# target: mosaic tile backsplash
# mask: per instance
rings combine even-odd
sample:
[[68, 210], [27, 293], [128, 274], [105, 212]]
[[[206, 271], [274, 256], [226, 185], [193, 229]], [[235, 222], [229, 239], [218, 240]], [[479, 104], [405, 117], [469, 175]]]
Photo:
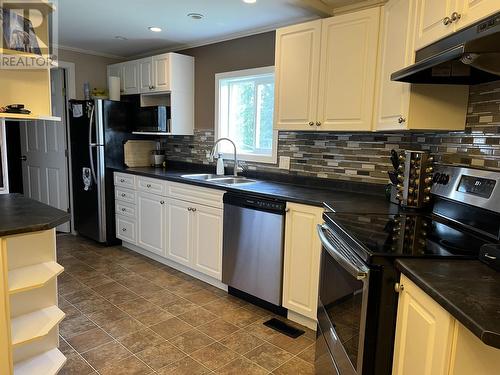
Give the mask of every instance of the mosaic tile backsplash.
[[[278, 142], [278, 156], [287, 156], [291, 158], [290, 170], [279, 169], [277, 165], [247, 162], [248, 169], [266, 172], [284, 173], [301, 176], [348, 180], [381, 184], [388, 183], [387, 170], [392, 169], [389, 157], [391, 149], [404, 149], [427, 150], [434, 154], [436, 162], [496, 170], [500, 170], [500, 80], [492, 83], [471, 86], [465, 132], [428, 133], [366, 133], [302, 132], [280, 131]], [[164, 145], [169, 160], [182, 161], [208, 165], [207, 155], [211, 150], [214, 140], [214, 130], [195, 130], [194, 136], [173, 136], [166, 138]]]

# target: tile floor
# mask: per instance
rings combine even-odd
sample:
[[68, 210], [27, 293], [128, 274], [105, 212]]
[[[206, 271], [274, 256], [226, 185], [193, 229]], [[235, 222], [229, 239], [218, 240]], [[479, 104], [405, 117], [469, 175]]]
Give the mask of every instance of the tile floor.
[[190, 374], [310, 374], [314, 374], [314, 332], [306, 329], [306, 333], [297, 339], [292, 339], [261, 324], [272, 317], [270, 313], [180, 272], [120, 247], [102, 247], [81, 238], [68, 235], [58, 235], [58, 260], [66, 269], [59, 279], [59, 305], [67, 315], [60, 327], [60, 348], [68, 360], [61, 373], [75, 375], [100, 374]]

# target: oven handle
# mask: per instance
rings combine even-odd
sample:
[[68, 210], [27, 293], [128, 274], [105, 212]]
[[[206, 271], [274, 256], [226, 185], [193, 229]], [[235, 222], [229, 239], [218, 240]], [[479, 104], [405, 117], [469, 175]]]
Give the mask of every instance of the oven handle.
[[323, 231], [328, 227], [324, 223], [323, 225], [317, 224], [317, 231], [322, 244], [331, 256], [347, 271], [354, 277], [358, 280], [362, 280], [367, 278], [369, 270], [366, 268], [360, 268], [353, 264], [334, 248], [328, 240]]

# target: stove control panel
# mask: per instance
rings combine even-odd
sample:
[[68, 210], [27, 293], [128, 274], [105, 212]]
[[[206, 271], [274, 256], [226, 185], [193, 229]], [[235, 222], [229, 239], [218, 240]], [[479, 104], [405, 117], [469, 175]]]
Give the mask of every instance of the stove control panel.
[[452, 166], [436, 165], [436, 171], [433, 176], [433, 185], [431, 191], [432, 194], [455, 201], [467, 204], [495, 212], [500, 213], [500, 172], [488, 171], [484, 170]]

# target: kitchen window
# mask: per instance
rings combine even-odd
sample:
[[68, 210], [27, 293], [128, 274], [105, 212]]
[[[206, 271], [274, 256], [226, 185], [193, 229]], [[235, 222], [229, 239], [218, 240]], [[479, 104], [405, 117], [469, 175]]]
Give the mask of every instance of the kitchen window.
[[[215, 107], [216, 138], [228, 137], [236, 143], [239, 160], [269, 163], [276, 163], [277, 155], [277, 131], [273, 131], [274, 93], [274, 67], [259, 68], [216, 74], [216, 100]], [[232, 159], [233, 148], [229, 142], [223, 142], [219, 144], [219, 150], [225, 159]]]

